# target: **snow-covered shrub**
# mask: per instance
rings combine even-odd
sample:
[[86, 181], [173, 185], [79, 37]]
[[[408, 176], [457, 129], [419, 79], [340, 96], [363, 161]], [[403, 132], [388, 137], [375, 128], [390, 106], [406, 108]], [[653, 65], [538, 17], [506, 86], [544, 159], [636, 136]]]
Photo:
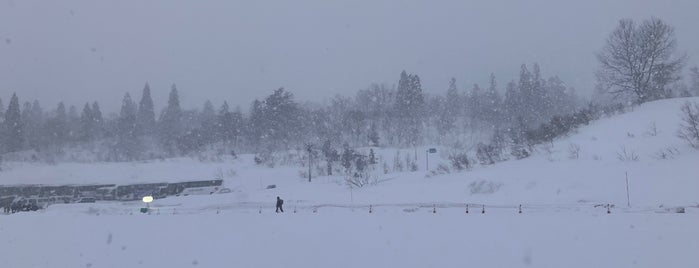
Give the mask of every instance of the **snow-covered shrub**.
[[409, 171], [414, 172], [418, 170], [418, 167], [415, 159], [408, 153], [407, 155], [406, 153], [406, 165], [405, 165]]
[[495, 192], [498, 191], [503, 184], [502, 183], [498, 183], [482, 180], [477, 182], [473, 182], [467, 187], [470, 189], [470, 193], [473, 194], [490, 194]]
[[384, 174], [388, 174], [390, 171], [388, 164], [384, 161], [382, 161], [382, 166], [383, 172]]
[[677, 133], [678, 137], [684, 140], [688, 143], [694, 148], [699, 149], [699, 103], [694, 102], [694, 103], [687, 102], [681, 106], [681, 117], [682, 123], [680, 124], [680, 128]]
[[602, 110], [603, 114], [607, 117], [611, 117], [611, 116], [625, 112], [626, 107], [621, 103], [617, 103], [615, 104], [609, 105], [602, 108]]
[[581, 150], [579, 146], [576, 144], [572, 143], [569, 145], [568, 152], [568, 157], [571, 159], [577, 159], [579, 158], [580, 150]]
[[400, 158], [400, 151], [396, 151], [396, 153], [394, 157], [393, 166], [393, 171], [396, 172], [401, 172], [404, 170], [403, 163]]
[[350, 175], [346, 176], [345, 181], [349, 187], [354, 188], [361, 188], [366, 186], [370, 184], [371, 180], [371, 175], [368, 173], [359, 174], [361, 173], [355, 173], [354, 175]]
[[523, 159], [528, 157], [531, 155], [528, 149], [526, 148], [522, 145], [514, 144], [511, 148], [511, 155], [512, 155], [517, 159]]
[[494, 145], [490, 144], [479, 143], [477, 146], [477, 151], [476, 155], [481, 165], [488, 165], [493, 164], [497, 161], [500, 161], [500, 158], [499, 151]]
[[468, 157], [468, 155], [464, 152], [457, 152], [459, 153], [454, 153], [449, 156], [449, 159], [451, 164], [454, 169], [458, 171], [467, 170], [471, 168], [471, 162]]
[[437, 168], [430, 170], [426, 176], [424, 177], [429, 178], [435, 176], [447, 174], [451, 173], [450, 167], [448, 165], [444, 164], [440, 164], [436, 166], [438, 167]]
[[260, 155], [255, 155], [254, 157], [254, 161], [257, 165], [261, 165], [263, 162], [262, 157], [261, 159]]
[[660, 160], [669, 159], [674, 159], [676, 155], [679, 155], [679, 151], [677, 148], [673, 147], [667, 147], [669, 148], [662, 149], [656, 152], [653, 156], [653, 158]]
[[660, 132], [657, 127], [656, 123], [655, 122], [651, 122], [651, 123], [648, 128], [648, 129], [645, 134], [652, 137], [657, 136]]
[[639, 156], [633, 151], [628, 151], [625, 146], [621, 146], [621, 150], [618, 152], [617, 153], [617, 159], [618, 159], [623, 162], [632, 161], [637, 161], [639, 160]]

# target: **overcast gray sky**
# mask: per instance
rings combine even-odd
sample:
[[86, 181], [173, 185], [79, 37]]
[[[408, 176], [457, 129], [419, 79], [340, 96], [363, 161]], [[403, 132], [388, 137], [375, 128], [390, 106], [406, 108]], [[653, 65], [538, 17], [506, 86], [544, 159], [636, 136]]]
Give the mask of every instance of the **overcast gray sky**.
[[150, 82], [157, 108], [164, 105], [171, 84], [176, 83], [186, 108], [200, 107], [206, 99], [211, 99], [217, 107], [224, 99], [247, 110], [253, 98], [261, 98], [282, 86], [293, 92], [298, 99], [320, 101], [338, 94], [350, 95], [374, 82], [396, 83], [401, 69], [420, 75], [425, 92], [445, 92], [450, 77], [456, 77], [460, 89], [470, 88], [473, 83], [485, 84], [490, 73], [495, 73], [501, 86], [517, 76], [520, 64], [538, 62], [546, 76], [556, 74], [580, 92], [588, 92], [594, 84], [595, 54], [621, 18], [641, 19], [656, 15], [675, 27], [680, 50], [689, 53], [691, 65], [697, 65], [699, 54], [699, 1], [602, 0], [424, 1], [353, 0], [349, 1], [240, 1], [140, 0], [94, 1], [0, 0], [0, 95], [6, 106], [12, 92], [17, 92], [22, 100], [38, 99], [45, 108], [54, 108], [58, 100], [81, 107], [84, 102], [97, 100], [108, 112], [117, 111], [124, 93], [130, 92], [137, 101], [145, 83]]

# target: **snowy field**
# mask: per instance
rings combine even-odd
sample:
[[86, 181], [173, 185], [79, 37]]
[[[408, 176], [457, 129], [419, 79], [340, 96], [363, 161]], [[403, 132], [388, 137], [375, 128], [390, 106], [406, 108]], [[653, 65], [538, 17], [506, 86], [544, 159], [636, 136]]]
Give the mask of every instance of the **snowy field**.
[[[512, 160], [489, 166], [476, 166], [468, 172], [434, 175], [425, 170], [424, 155], [419, 155], [417, 172], [376, 173], [377, 182], [362, 188], [349, 189], [341, 176], [317, 177], [310, 183], [298, 174], [305, 169], [296, 165], [271, 168], [255, 165], [251, 155], [211, 162], [202, 162], [189, 158], [133, 163], [61, 163], [54, 165], [5, 162], [0, 179], [5, 184], [37, 184], [167, 182], [221, 177], [232, 193], [159, 199], [153, 203], [151, 215], [139, 214], [140, 202], [53, 205], [43, 211], [0, 216], [0, 267], [467, 267], [699, 267], [699, 171], [699, 153], [675, 136], [679, 121], [679, 106], [688, 99], [674, 99], [645, 104], [628, 113], [596, 121], [571, 135], [539, 148], [532, 157], [522, 160]], [[285, 215], [274, 214], [274, 200], [277, 195], [285, 199]], [[396, 149], [376, 149], [380, 156], [390, 161]], [[448, 160], [436, 153], [430, 160], [431, 169]], [[577, 158], [570, 157], [571, 143], [581, 147]], [[658, 158], [658, 152], [670, 149], [674, 152], [665, 159]], [[618, 159], [623, 150], [638, 159]], [[630, 208], [627, 203], [626, 173], [629, 177]], [[672, 213], [676, 207], [684, 207], [687, 213]], [[425, 152], [426, 147], [402, 152]], [[607, 214], [604, 204], [612, 204], [611, 213]], [[523, 207], [523, 214], [516, 213], [520, 203]], [[470, 214], [465, 213], [465, 204], [469, 204]], [[486, 214], [481, 213], [483, 203], [486, 207]]]
[[365, 210], [321, 209], [316, 213], [302, 210], [296, 213], [275, 214], [271, 208], [260, 214], [255, 211], [221, 211], [209, 210], [195, 214], [141, 214], [125, 215], [67, 214], [63, 211], [50, 211], [43, 213], [25, 213], [2, 218], [0, 250], [4, 256], [0, 261], [1, 267], [699, 267], [699, 233], [696, 226], [699, 221], [699, 208], [688, 209], [686, 214], [615, 211], [608, 215], [603, 209], [591, 211], [560, 211], [516, 213], [512, 210], [497, 210], [466, 214], [460, 209], [438, 209], [434, 215], [429, 208], [407, 212], [396, 209], [383, 208], [370, 214]]

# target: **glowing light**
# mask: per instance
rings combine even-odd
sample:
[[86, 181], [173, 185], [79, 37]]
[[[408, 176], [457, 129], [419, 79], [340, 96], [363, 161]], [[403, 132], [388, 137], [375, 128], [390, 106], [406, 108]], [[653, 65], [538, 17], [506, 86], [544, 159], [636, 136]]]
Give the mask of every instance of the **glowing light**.
[[151, 196], [147, 196], [143, 197], [143, 202], [148, 203], [152, 202], [153, 201], [153, 197]]

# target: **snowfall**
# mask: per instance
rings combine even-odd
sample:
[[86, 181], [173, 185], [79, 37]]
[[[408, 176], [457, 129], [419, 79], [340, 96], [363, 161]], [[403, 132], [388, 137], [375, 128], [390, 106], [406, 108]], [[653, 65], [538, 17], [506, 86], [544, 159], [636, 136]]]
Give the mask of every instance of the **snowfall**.
[[[418, 152], [419, 172], [376, 173], [372, 184], [359, 188], [349, 188], [341, 176], [314, 177], [311, 183], [302, 176], [303, 166], [281, 165], [272, 168], [255, 164], [251, 155], [212, 161], [184, 158], [127, 163], [68, 163], [48, 164], [5, 162], [0, 177], [1, 184], [69, 184], [169, 182], [217, 178], [222, 178], [230, 193], [163, 198], [150, 203], [150, 213], [140, 213], [143, 202], [109, 202], [52, 205], [44, 210], [0, 216], [0, 267], [620, 267], [699, 267], [699, 152], [676, 136], [680, 121], [680, 106], [689, 99], [684, 98], [647, 103], [629, 112], [595, 121], [574, 133], [537, 148], [533, 156], [522, 160], [511, 160], [488, 166], [475, 165], [470, 171], [435, 174], [431, 172], [441, 163], [447, 163], [447, 148], [437, 147], [438, 153], [429, 155], [429, 172], [426, 166], [426, 147], [400, 149], [403, 156]], [[374, 148], [382, 159], [391, 164], [397, 149]], [[277, 195], [284, 199], [284, 213], [274, 213], [274, 203]], [[578, 158], [571, 157], [571, 146], [580, 148]]]

